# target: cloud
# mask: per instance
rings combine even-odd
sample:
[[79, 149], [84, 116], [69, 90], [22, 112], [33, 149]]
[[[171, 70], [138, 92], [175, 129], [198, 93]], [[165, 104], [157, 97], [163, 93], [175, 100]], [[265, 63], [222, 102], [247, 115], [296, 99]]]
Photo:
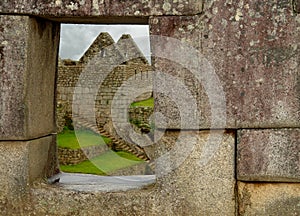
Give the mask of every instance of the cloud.
[[134, 39], [141, 50], [145, 56], [150, 56], [150, 43], [148, 38], [149, 34], [149, 29], [147, 25], [97, 25], [75, 24], [61, 24], [61, 34], [59, 54], [60, 58], [65, 59], [70, 59], [77, 60], [81, 57], [98, 35], [102, 32], [108, 32], [113, 38], [116, 42], [120, 38], [122, 34], [130, 34]]

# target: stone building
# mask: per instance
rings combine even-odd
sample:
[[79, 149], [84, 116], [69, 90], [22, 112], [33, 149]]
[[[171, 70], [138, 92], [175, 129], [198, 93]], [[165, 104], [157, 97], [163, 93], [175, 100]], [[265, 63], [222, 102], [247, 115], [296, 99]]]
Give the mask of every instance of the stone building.
[[[58, 70], [57, 89], [58, 115], [58, 127], [60, 132], [64, 124], [64, 118], [67, 114], [71, 119], [72, 113], [73, 98], [76, 86], [80, 85], [80, 81], [84, 80], [86, 86], [89, 87], [95, 82], [93, 81], [103, 75], [101, 71], [89, 71], [89, 75], [85, 78], [82, 74], [90, 62], [97, 61], [96, 64], [106, 57], [108, 51], [107, 48], [114, 50], [110, 55], [114, 55], [118, 60], [118, 64], [115, 66], [116, 62], [111, 62], [111, 70], [106, 74], [101, 83], [97, 83], [99, 88], [94, 102], [95, 118], [99, 127], [102, 127], [110, 121], [111, 121], [111, 105], [116, 92], [120, 86], [130, 78], [135, 79], [134, 84], [136, 88], [142, 87], [141, 84], [142, 84], [141, 79], [144, 82], [152, 83], [151, 71], [151, 67], [146, 59], [135, 43], [130, 35], [123, 34], [116, 44], [111, 36], [105, 32], [101, 32], [98, 36], [78, 61], [66, 60], [60, 60]], [[140, 95], [136, 100], [146, 99], [151, 97], [152, 92], [147, 92], [144, 94]], [[89, 103], [89, 99], [85, 100], [85, 96], [81, 93], [80, 98], [82, 104], [85, 105]], [[104, 70], [110, 62], [105, 61], [100, 70]], [[126, 98], [122, 97], [118, 99], [117, 103], [125, 102]], [[80, 115], [80, 105], [78, 105], [77, 114]], [[86, 98], [90, 97], [90, 91], [87, 91]], [[90, 113], [92, 119], [94, 117], [93, 112]], [[129, 56], [139, 56], [136, 58], [132, 58]], [[122, 61], [126, 59], [130, 59], [125, 61]]]

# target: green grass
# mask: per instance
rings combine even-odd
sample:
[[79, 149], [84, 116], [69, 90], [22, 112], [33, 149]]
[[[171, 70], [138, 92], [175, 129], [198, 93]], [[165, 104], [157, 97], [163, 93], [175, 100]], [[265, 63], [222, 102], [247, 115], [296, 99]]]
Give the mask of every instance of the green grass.
[[144, 161], [138, 158], [133, 155], [126, 152], [117, 152], [109, 151], [99, 156], [94, 158], [89, 161], [85, 161], [79, 164], [75, 165], [62, 165], [60, 166], [61, 170], [65, 172], [80, 173], [84, 173], [100, 175], [107, 175], [105, 174], [119, 169], [129, 167], [136, 164], [143, 163]]
[[102, 175], [106, 175], [106, 173], [105, 173], [96, 167], [92, 162], [88, 161], [85, 161], [79, 164], [73, 165], [60, 165], [60, 170], [64, 172], [73, 173], [80, 173], [91, 174]]
[[[106, 175], [106, 173], [109, 173], [119, 169], [129, 167], [136, 164], [143, 163], [144, 161], [129, 153], [122, 151], [118, 152], [109, 151], [99, 156], [94, 158], [90, 161], [88, 160], [76, 165], [61, 165], [60, 169], [65, 172], [80, 173], [85, 173], [101, 175]], [[58, 147], [65, 148], [76, 149], [89, 146], [95, 145], [99, 145], [111, 142], [111, 140], [105, 137], [101, 137], [101, 136], [91, 131], [87, 130], [76, 131], [76, 135], [74, 131], [65, 129], [62, 133], [58, 134], [57, 139]]]
[[152, 107], [153, 109], [154, 105], [154, 99], [152, 96], [151, 98], [141, 101], [135, 102], [131, 104], [131, 107], [140, 107], [138, 106], [147, 107]]
[[91, 131], [87, 130], [76, 131], [75, 135], [75, 131], [64, 129], [64, 131], [63, 132], [58, 134], [57, 139], [58, 147], [64, 148], [77, 149], [84, 147], [96, 145], [99, 145], [111, 142], [112, 141], [108, 138], [104, 137], [101, 138], [101, 136]]

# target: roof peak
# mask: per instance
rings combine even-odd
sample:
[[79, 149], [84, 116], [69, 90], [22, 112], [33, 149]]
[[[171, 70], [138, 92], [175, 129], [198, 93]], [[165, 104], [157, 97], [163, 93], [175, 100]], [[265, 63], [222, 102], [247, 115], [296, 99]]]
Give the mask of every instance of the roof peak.
[[89, 60], [102, 51], [102, 49], [111, 45], [115, 46], [116, 48], [116, 53], [117, 51], [119, 56], [120, 54], [125, 60], [128, 59], [140, 59], [143, 63], [148, 64], [148, 62], [139, 48], [133, 38], [130, 34], [124, 34], [119, 38], [117, 42], [116, 43], [108, 32], [101, 32], [95, 39], [88, 49], [85, 52], [80, 59], [79, 62], [84, 63], [88, 63]]

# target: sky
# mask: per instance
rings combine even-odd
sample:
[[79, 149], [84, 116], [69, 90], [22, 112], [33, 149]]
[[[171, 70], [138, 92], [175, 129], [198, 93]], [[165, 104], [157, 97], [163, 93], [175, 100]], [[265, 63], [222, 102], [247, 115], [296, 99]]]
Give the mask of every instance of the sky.
[[149, 36], [149, 29], [148, 25], [97, 25], [75, 24], [61, 24], [61, 33], [59, 53], [60, 58], [65, 59], [79, 60], [80, 58], [99, 34], [99, 33], [103, 32], [107, 32], [111, 35], [115, 42], [120, 38], [122, 34], [130, 34], [136, 42], [141, 51], [144, 53], [145, 57], [149, 56], [150, 50], [150, 46], [149, 39], [146, 37]]

